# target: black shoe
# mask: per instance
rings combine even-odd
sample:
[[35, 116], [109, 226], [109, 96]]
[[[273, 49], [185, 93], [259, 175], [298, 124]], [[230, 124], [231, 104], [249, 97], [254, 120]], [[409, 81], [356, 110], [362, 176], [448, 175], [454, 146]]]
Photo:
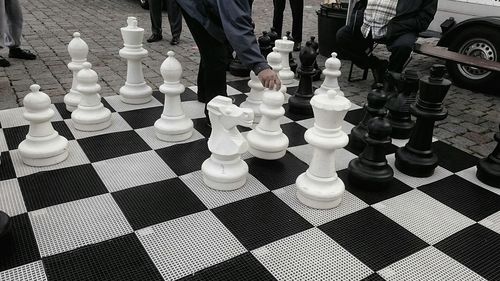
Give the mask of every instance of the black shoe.
[[300, 51], [301, 49], [301, 43], [299, 42], [295, 42], [294, 45], [293, 51]]
[[170, 41], [170, 45], [177, 45], [181, 42], [180, 41], [179, 37], [175, 37]]
[[20, 48], [10, 48], [9, 53], [9, 58], [14, 58], [26, 60], [34, 60], [37, 58], [35, 54], [31, 53], [29, 50], [25, 50]]
[[11, 65], [9, 61], [3, 57], [1, 55], [0, 58], [0, 67], [7, 67]]
[[147, 40], [148, 43], [157, 42], [157, 41], [161, 41], [163, 38], [161, 34], [152, 34]]

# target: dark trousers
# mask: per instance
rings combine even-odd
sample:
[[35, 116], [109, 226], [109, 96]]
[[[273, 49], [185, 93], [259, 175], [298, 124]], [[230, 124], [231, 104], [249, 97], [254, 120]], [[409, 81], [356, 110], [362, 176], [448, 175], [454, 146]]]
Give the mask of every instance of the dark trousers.
[[[293, 22], [292, 23], [292, 36], [295, 42], [302, 42], [303, 13], [304, 5], [304, 0], [289, 0], [290, 5], [292, 13]], [[283, 18], [283, 14], [285, 9], [286, 0], [273, 0], [274, 7], [273, 20], [273, 26], [278, 34], [280, 39], [282, 35]]]
[[387, 48], [391, 53], [389, 60], [388, 71], [401, 73], [412, 51], [418, 35], [414, 33], [407, 33], [400, 36], [391, 41], [387, 41], [383, 39], [379, 40], [372, 40], [371, 35], [366, 38], [364, 38], [359, 28], [353, 29], [349, 26], [345, 26], [337, 31], [337, 46], [339, 53], [348, 58], [356, 65], [361, 68], [376, 68], [379, 61], [374, 55], [368, 55], [372, 49], [375, 42], [385, 44]]
[[184, 18], [198, 47], [201, 57], [197, 79], [198, 93], [198, 100], [201, 102], [207, 103], [216, 96], [220, 95], [227, 96], [226, 83], [226, 66], [228, 62], [227, 43], [219, 41], [209, 34], [201, 24], [183, 11]]
[[181, 34], [182, 28], [182, 14], [180, 8], [175, 0], [149, 0], [149, 5], [150, 15], [152, 27], [152, 33], [162, 35], [162, 8], [164, 4], [166, 5], [168, 18], [170, 24], [171, 32], [173, 38], [179, 38]]

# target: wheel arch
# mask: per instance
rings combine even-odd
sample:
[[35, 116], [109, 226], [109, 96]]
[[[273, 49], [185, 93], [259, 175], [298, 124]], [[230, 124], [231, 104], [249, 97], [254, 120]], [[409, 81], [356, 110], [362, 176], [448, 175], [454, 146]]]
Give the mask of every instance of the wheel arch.
[[485, 26], [492, 27], [496, 29], [500, 32], [500, 17], [480, 17], [478, 18], [474, 18], [463, 21], [459, 23], [454, 26], [448, 31], [442, 35], [437, 45], [439, 46], [448, 47], [455, 37], [456, 35], [465, 30], [472, 27], [476, 28], [481, 26]]

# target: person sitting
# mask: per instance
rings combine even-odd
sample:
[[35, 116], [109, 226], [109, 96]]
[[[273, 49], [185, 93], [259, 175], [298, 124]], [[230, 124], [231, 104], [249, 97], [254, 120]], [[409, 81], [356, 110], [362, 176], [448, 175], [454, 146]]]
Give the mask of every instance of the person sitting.
[[[374, 88], [378, 83], [383, 83], [386, 76], [386, 71], [393, 73], [401, 73], [410, 56], [419, 33], [426, 30], [433, 19], [437, 9], [438, 0], [358, 0], [355, 4], [351, 16], [347, 25], [338, 30], [336, 36], [339, 54], [351, 60], [354, 64], [363, 69], [371, 68], [374, 78]], [[374, 43], [384, 43], [391, 54], [388, 61], [379, 59], [372, 54]]]
[[[36, 55], [27, 50], [20, 48], [21, 44], [23, 21], [22, 9], [19, 0], [0, 0], [0, 48], [7, 47], [9, 48], [9, 58], [14, 58], [28, 60], [32, 60], [36, 59]], [[7, 67], [11, 65], [9, 61], [0, 55], [0, 67]]]

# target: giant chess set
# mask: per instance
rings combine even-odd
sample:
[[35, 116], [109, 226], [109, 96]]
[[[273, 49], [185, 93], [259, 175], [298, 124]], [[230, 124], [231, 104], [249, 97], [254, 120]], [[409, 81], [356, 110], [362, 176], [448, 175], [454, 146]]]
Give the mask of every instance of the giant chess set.
[[118, 95], [102, 98], [99, 94], [98, 75], [87, 60], [89, 48], [77, 32], [67, 47], [72, 60], [67, 66], [73, 73], [73, 84], [63, 103], [54, 105], [38, 85], [31, 85], [22, 108], [0, 111], [0, 210], [0, 280], [375, 280], [500, 280], [500, 145], [486, 158], [480, 160], [433, 137], [434, 123], [447, 117], [443, 103], [451, 83], [444, 77], [444, 66], [436, 65], [423, 78], [411, 71], [405, 72], [393, 89], [381, 86], [370, 92], [363, 108], [351, 103], [338, 85], [341, 64], [335, 53], [326, 61], [322, 86], [314, 90], [312, 81], [318, 73], [314, 38], [301, 49], [297, 81], [290, 65], [293, 42], [284, 37], [264, 48], [269, 64], [283, 81], [282, 89], [266, 89], [252, 71], [249, 78], [228, 83], [228, 96], [217, 96], [206, 104], [211, 127], [206, 125], [204, 104], [197, 101], [196, 88], [181, 85], [182, 66], [171, 50], [160, 68], [164, 81], [156, 92], [144, 82], [141, 60], [149, 54], [142, 46], [143, 31], [131, 16], [122, 31], [124, 46], [118, 54], [127, 61], [127, 78]]

